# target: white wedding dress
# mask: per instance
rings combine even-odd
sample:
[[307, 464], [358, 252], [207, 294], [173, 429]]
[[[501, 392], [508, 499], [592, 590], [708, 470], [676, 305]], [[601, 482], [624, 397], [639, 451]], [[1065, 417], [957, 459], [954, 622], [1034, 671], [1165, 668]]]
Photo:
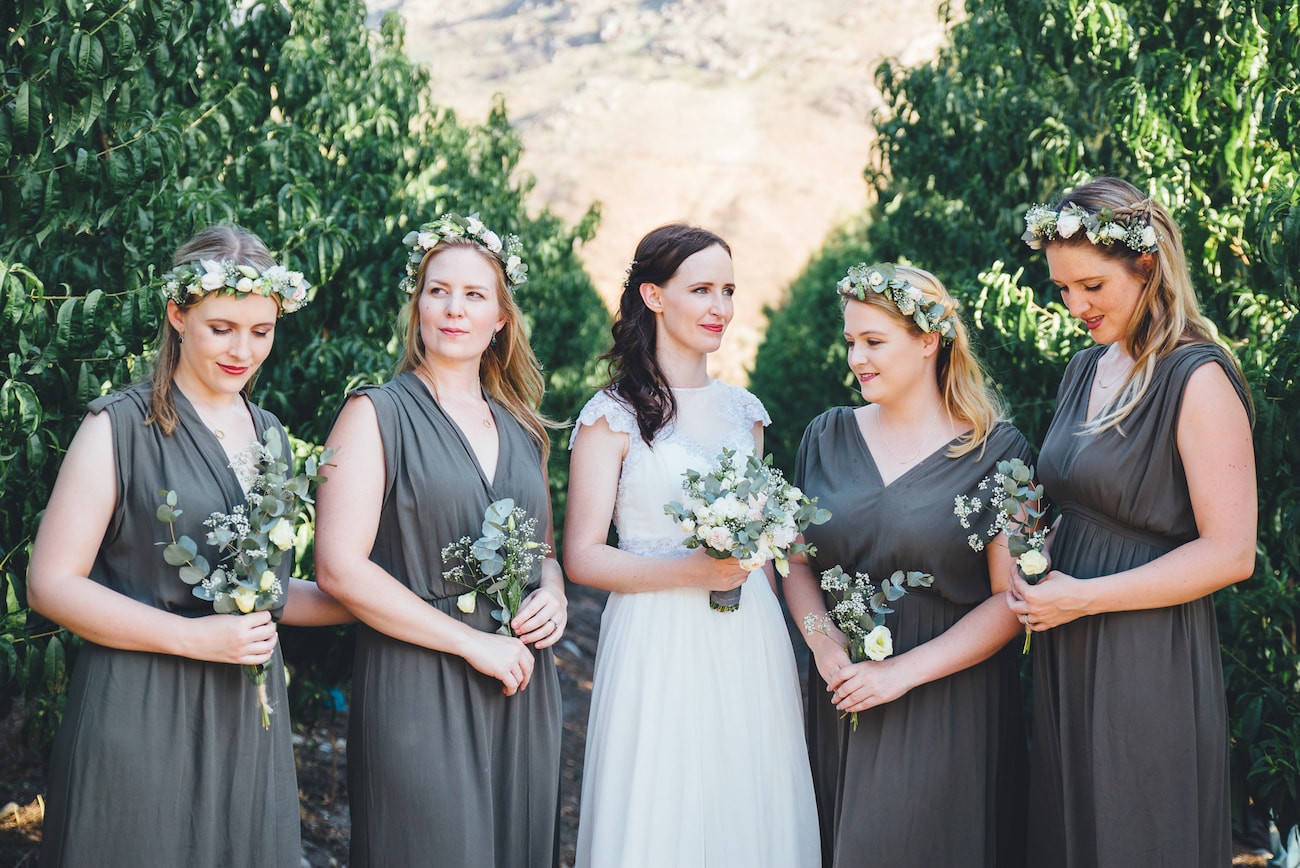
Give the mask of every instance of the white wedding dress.
[[[744, 585], [738, 612], [721, 613], [710, 608], [707, 590], [673, 587], [660, 591], [610, 595], [602, 619], [586, 745], [576, 863], [579, 868], [791, 868], [820, 865], [817, 818], [807, 754], [796, 665], [781, 608], [763, 571], [754, 571]], [[662, 559], [664, 572], [673, 570], [673, 559], [688, 555], [679, 525], [663, 511], [664, 504], [682, 498], [682, 474], [686, 469], [707, 470], [724, 446], [743, 454], [753, 453], [752, 425], [771, 421], [759, 401], [746, 390], [717, 381], [699, 389], [674, 389], [678, 416], [649, 446], [639, 437], [634, 414], [604, 391], [585, 405], [572, 438], [603, 416], [613, 430], [629, 434], [630, 445], [619, 479], [614, 519], [621, 550]]]

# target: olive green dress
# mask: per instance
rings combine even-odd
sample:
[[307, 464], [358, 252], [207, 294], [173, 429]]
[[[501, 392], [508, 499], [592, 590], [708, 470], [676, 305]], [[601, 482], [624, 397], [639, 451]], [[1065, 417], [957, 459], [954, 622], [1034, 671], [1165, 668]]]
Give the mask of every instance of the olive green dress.
[[[1035, 636], [1033, 643], [1034, 712], [1029, 825], [1029, 864], [1079, 868], [1126, 865], [1178, 868], [1222, 868], [1231, 862], [1227, 713], [1214, 606], [1209, 596], [1179, 606], [1085, 617]], [[1083, 351], [1071, 361], [1061, 385], [1057, 410], [1044, 442], [1038, 468], [1040, 479], [1062, 516], [1051, 546], [1053, 567], [1080, 579], [1109, 575], [1145, 564], [1198, 536], [1176, 437], [1177, 419], [1188, 377], [1203, 364], [1221, 364], [1245, 402], [1246, 389], [1222, 349], [1208, 343], [1182, 347], [1158, 363], [1149, 391], [1121, 427], [1091, 435], [1079, 435], [1102, 345]]]
[[[807, 729], [822, 836], [822, 864], [828, 868], [959, 868], [1017, 868], [1022, 865], [1025, 749], [1017, 669], [1020, 643], [1018, 639], [988, 661], [918, 687], [892, 702], [859, 713], [856, 728], [834, 707], [814, 660], [809, 661]], [[953, 511], [956, 496], [988, 498], [979, 485], [1003, 458], [1031, 459], [1029, 446], [1016, 428], [1002, 422], [991, 431], [985, 447], [951, 459], [943, 446], [885, 485], [850, 407], [839, 407], [822, 414], [807, 427], [797, 458], [795, 482], [833, 515], [827, 523], [805, 530], [806, 541], [818, 549], [809, 561], [816, 576], [838, 564], [846, 573], [865, 572], [878, 584], [897, 570], [921, 570], [935, 576], [932, 589], [910, 589], [886, 618], [897, 655], [940, 635], [992, 594], [985, 551], [979, 550], [995, 517], [990, 509], [971, 516], [965, 529]]]
[[[112, 649], [86, 642], [78, 656], [51, 761], [42, 866], [137, 868], [141, 866], [194, 866], [198, 868], [298, 868], [301, 856], [299, 809], [282, 659], [277, 647], [267, 681], [273, 712], [269, 731], [262, 729], [255, 688], [238, 665], [200, 661], [169, 655]], [[151, 390], [146, 384], [89, 403], [89, 412], [110, 414], [118, 499], [90, 578], [138, 601], [191, 618], [213, 614], [212, 603], [197, 598], [163, 557], [159, 542], [170, 539], [168, 526], [156, 518], [160, 489], [176, 490], [182, 511], [175, 532], [192, 537], [213, 565], [220, 559], [216, 550], [203, 545], [207, 530], [201, 523], [213, 512], [227, 513], [247, 501], [223, 448], [178, 389], [174, 392], [179, 424], [171, 436], [164, 436], [157, 425], [145, 425]], [[283, 432], [274, 416], [249, 404], [260, 442], [267, 428]], [[285, 558], [277, 572], [286, 584], [293, 559]]]
[[[556, 863], [562, 710], [557, 673], [551, 649], [534, 650], [535, 668], [527, 689], [507, 698], [499, 681], [475, 670], [463, 658], [402, 642], [362, 625], [355, 658], [348, 744], [348, 778], [352, 819], [351, 868], [444, 865], [460, 868], [535, 868]], [[508, 496], [535, 518], [540, 541], [548, 519], [548, 493], [537, 446], [507, 410], [490, 401], [501, 444], [493, 481], [482, 472], [468, 440], [416, 375], [407, 372], [384, 386], [358, 389], [375, 407], [384, 448], [385, 491], [377, 536], [370, 558], [433, 607], [478, 629], [491, 632], [498, 627], [482, 597], [473, 615], [459, 612], [455, 599], [468, 588], [443, 580], [441, 550], [459, 537], [480, 537], [485, 510], [491, 502]]]

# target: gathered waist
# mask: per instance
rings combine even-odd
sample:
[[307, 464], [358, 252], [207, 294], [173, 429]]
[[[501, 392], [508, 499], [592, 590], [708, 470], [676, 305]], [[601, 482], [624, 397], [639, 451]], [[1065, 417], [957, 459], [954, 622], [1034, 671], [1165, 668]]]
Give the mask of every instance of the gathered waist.
[[1173, 537], [1148, 531], [1128, 525], [1114, 517], [1075, 503], [1060, 505], [1060, 511], [1063, 518], [1068, 517], [1077, 518], [1089, 524], [1097, 526], [1112, 534], [1150, 547], [1164, 554], [1195, 538], [1194, 535]]

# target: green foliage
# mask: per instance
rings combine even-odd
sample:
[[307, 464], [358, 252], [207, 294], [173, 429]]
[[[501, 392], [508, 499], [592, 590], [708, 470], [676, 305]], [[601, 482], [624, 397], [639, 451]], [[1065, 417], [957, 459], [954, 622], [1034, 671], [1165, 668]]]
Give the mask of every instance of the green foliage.
[[[574, 252], [596, 229], [595, 210], [571, 228], [550, 213], [528, 215], [524, 202], [532, 180], [517, 175], [521, 146], [499, 102], [482, 125], [467, 125], [431, 101], [429, 76], [404, 56], [402, 22], [392, 14], [373, 32], [361, 0], [257, 0], [112, 0], [88, 4], [25, 0], [0, 6], [0, 32], [6, 40], [0, 91], [0, 459], [0, 579], [6, 599], [0, 636], [0, 692], [58, 698], [37, 684], [48, 642], [28, 640], [53, 628], [26, 610], [23, 585], [30, 542], [61, 458], [89, 399], [141, 379], [164, 306], [152, 283], [175, 247], [203, 225], [230, 220], [257, 232], [289, 267], [303, 271], [316, 288], [314, 303], [278, 323], [276, 349], [263, 370], [253, 396], [305, 441], [321, 443], [348, 387], [386, 379], [394, 366], [405, 231], [445, 210], [479, 213], [491, 227], [522, 238], [531, 278], [518, 294], [549, 381], [545, 412], [560, 420], [575, 414], [591, 385], [593, 360], [602, 347], [609, 318]], [[294, 703], [345, 677], [349, 655], [334, 654], [340, 631], [316, 630], [285, 638], [286, 657], [296, 672]], [[552, 486], [561, 490], [568, 471], [561, 453], [551, 468]], [[296, 573], [311, 577], [309, 534]], [[47, 721], [28, 721], [37, 742], [48, 737]]]
[[[866, 261], [910, 261], [935, 273], [964, 304], [978, 347], [1027, 438], [1039, 442], [1053, 411], [1056, 388], [1066, 360], [1088, 340], [1053, 298], [1043, 259], [1019, 241], [1025, 209], [1090, 176], [1109, 174], [1131, 179], [1168, 206], [1183, 229], [1189, 265], [1204, 308], [1241, 362], [1254, 394], [1260, 491], [1259, 559], [1254, 579], [1217, 594], [1232, 720], [1234, 789], [1239, 800], [1250, 794], [1286, 828], [1300, 820], [1300, 656], [1296, 649], [1300, 446], [1296, 367], [1300, 349], [1296, 286], [1300, 270], [1300, 97], [1300, 12], [1294, 4], [1251, 0], [1176, 3], [1162, 0], [967, 0], [965, 16], [951, 26], [949, 43], [934, 62], [910, 68], [887, 62], [876, 73], [885, 106], [874, 117], [877, 135], [866, 173], [876, 195], [858, 246]], [[798, 426], [827, 406], [845, 402], [838, 371], [825, 367], [838, 340], [839, 322], [805, 297], [826, 299], [847, 261], [835, 268], [806, 273], [793, 285], [789, 303], [773, 316], [750, 386], [770, 406], [781, 407]], [[843, 243], [834, 237], [816, 263], [827, 263]], [[791, 435], [775, 432], [783, 450]]]

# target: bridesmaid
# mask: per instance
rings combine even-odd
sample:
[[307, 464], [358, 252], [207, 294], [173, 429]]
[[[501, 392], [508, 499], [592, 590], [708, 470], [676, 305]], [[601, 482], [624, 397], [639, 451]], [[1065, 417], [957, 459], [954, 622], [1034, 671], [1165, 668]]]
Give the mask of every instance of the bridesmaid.
[[545, 471], [550, 423], [537, 412], [544, 384], [512, 292], [527, 278], [513, 237], [503, 240], [476, 219], [448, 214], [406, 236], [412, 250], [403, 287], [412, 296], [404, 311], [406, 341], [397, 376], [386, 385], [351, 392], [327, 440], [337, 454], [320, 493], [316, 550], [320, 583], [363, 621], [355, 658], [348, 748], [352, 866], [424, 866], [432, 860], [465, 868], [549, 866], [556, 862], [561, 719], [559, 684], [551, 648], [564, 632], [567, 604], [558, 562], [546, 558], [538, 582], [510, 624], [518, 638], [498, 634], [487, 604], [463, 613], [456, 604], [467, 588], [444, 578], [441, 550], [462, 537], [478, 538], [488, 504], [508, 496], [538, 522], [540, 542], [549, 540], [551, 519]]
[[1055, 207], [1035, 206], [1026, 214], [1026, 243], [1045, 252], [1051, 275], [1071, 313], [1082, 321], [1097, 345], [1078, 353], [1067, 368], [1038, 466], [1041, 481], [1061, 514], [1050, 548], [1054, 570], [1035, 586], [1014, 581], [1012, 610], [1039, 635], [1033, 642], [1034, 703], [1029, 855], [1031, 865], [1102, 866], [1134, 863], [1221, 868], [1231, 862], [1227, 716], [1212, 592], [1249, 577], [1254, 568], [1257, 506], [1249, 394], [1234, 359], [1213, 342], [1213, 328], [1202, 316], [1189, 278], [1179, 230], [1165, 209], [1125, 181], [1102, 177], [1068, 192]]
[[[212, 603], [200, 600], [160, 554], [168, 530], [156, 517], [159, 489], [177, 490], [185, 510], [174, 530], [200, 542], [207, 536], [202, 521], [212, 512], [227, 513], [247, 499], [231, 460], [274, 430], [290, 455], [288, 439], [276, 418], [247, 400], [248, 386], [272, 348], [277, 319], [306, 301], [302, 275], [278, 267], [260, 239], [239, 227], [217, 226], [200, 232], [177, 250], [166, 287], [166, 312], [151, 380], [93, 402], [63, 461], [33, 547], [28, 588], [31, 607], [87, 640], [78, 658], [51, 761], [42, 860], [43, 866], [300, 866], [299, 806], [288, 716], [273, 713], [269, 731], [262, 728], [255, 688], [239, 666], [271, 662], [267, 684], [274, 709], [288, 707], [275, 623], [315, 625], [349, 621], [346, 611], [309, 582], [288, 579], [292, 558], [285, 558], [276, 573], [288, 596], [280, 608], [233, 617], [213, 613]], [[210, 547], [202, 553], [215, 565], [221, 555]]]
[[935, 277], [917, 268], [856, 265], [838, 285], [849, 363], [868, 406], [832, 408], [808, 425], [798, 454], [795, 482], [832, 513], [831, 521], [804, 532], [817, 555], [792, 564], [785, 595], [796, 624], [828, 613], [819, 574], [832, 567], [868, 574], [877, 585], [897, 570], [927, 572], [934, 577], [932, 589], [912, 588], [887, 618], [896, 654], [883, 660], [851, 663], [841, 631], [804, 633], [812, 655], [809, 673], [808, 728], [825, 866], [1016, 868], [1021, 864], [1024, 759], [1016, 653], [1007, 643], [1021, 631], [1005, 600], [1012, 564], [1004, 537], [994, 531], [991, 509], [970, 518], [974, 536], [954, 516], [954, 498], [987, 497], [981, 484], [1003, 459], [1031, 457], [1025, 438], [1003, 418], [1000, 405], [985, 379], [953, 300]]

